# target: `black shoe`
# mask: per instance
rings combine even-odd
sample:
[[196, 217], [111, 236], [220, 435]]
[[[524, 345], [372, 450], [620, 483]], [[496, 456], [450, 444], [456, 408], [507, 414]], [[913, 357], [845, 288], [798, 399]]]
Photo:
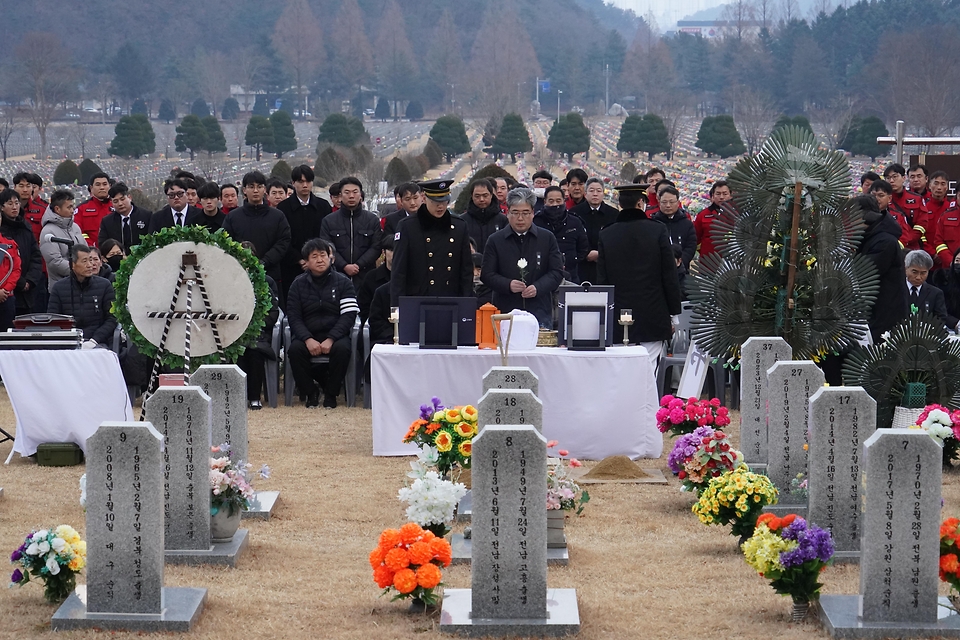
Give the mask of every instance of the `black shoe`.
[[333, 409], [337, 408], [337, 401], [336, 397], [328, 396], [324, 396], [323, 406], [324, 408]]
[[250, 401], [248, 406], [250, 410], [258, 410], [262, 409], [262, 406], [261, 401], [257, 400], [252, 400], [254, 401]]
[[319, 392], [313, 392], [308, 394], [307, 399], [305, 403], [306, 408], [315, 408], [319, 407], [320, 402], [319, 397]]

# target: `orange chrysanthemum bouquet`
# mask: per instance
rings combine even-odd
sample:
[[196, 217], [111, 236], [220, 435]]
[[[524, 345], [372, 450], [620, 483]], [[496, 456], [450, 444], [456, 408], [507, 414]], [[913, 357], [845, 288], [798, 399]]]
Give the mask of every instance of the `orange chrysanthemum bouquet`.
[[449, 566], [453, 557], [450, 543], [413, 523], [406, 523], [399, 530], [387, 529], [381, 534], [377, 548], [370, 553], [369, 559], [374, 579], [378, 586], [384, 589], [383, 593], [396, 592], [392, 600], [412, 598], [422, 601], [427, 607], [435, 607], [440, 601], [439, 588], [442, 584], [441, 567]]
[[939, 574], [942, 581], [950, 584], [953, 592], [952, 596], [955, 597], [960, 590], [960, 542], [960, 518], [947, 518], [940, 526], [940, 547]]

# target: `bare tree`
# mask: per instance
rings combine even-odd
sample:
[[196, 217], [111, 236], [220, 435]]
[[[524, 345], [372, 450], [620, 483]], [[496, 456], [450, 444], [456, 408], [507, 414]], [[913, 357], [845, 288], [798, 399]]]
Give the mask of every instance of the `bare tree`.
[[693, 101], [689, 92], [679, 87], [668, 87], [662, 90], [658, 87], [649, 91], [647, 95], [647, 105], [650, 112], [655, 113], [661, 117], [667, 130], [667, 134], [670, 145], [670, 150], [667, 157], [671, 160], [675, 149]]
[[815, 0], [811, 6], [810, 19], [811, 22], [815, 21], [821, 13], [829, 16], [835, 7], [835, 3], [831, 0]]
[[761, 29], [771, 30], [775, 23], [778, 12], [775, 7], [777, 0], [756, 0], [753, 9], [754, 16]]
[[801, 18], [799, 5], [797, 0], [781, 0], [781, 16], [783, 22], [788, 23], [795, 19], [799, 19]]
[[203, 97], [213, 105], [213, 116], [218, 117], [217, 109], [222, 109], [224, 102], [229, 95], [230, 88], [229, 75], [230, 65], [228, 57], [220, 51], [205, 51], [198, 48], [194, 63], [198, 87]]
[[265, 69], [268, 61], [257, 49], [250, 47], [241, 47], [234, 55], [237, 76], [240, 80], [244, 89], [243, 100], [243, 111], [248, 111], [253, 107], [249, 103], [249, 98]]
[[431, 39], [431, 47], [425, 62], [431, 75], [438, 83], [442, 83], [441, 88], [444, 93], [444, 109], [451, 104], [451, 111], [455, 111], [455, 86], [464, 68], [464, 62], [460, 51], [461, 45], [452, 15], [448, 7], [441, 15]]
[[851, 122], [854, 115], [856, 104], [850, 97], [840, 96], [826, 106], [809, 109], [808, 114], [812, 123], [826, 141], [830, 149], [834, 150], [838, 149], [849, 128]]
[[74, 122], [70, 132], [70, 136], [78, 145], [80, 149], [80, 155], [82, 158], [86, 158], [86, 145], [91, 136], [91, 132], [89, 124], [83, 121], [82, 117]]
[[111, 76], [107, 74], [98, 74], [92, 82], [89, 88], [90, 91], [100, 104], [101, 124], [106, 124], [106, 112], [111, 99], [115, 93], [116, 87]]
[[20, 78], [24, 91], [29, 97], [31, 118], [40, 136], [41, 150], [41, 157], [46, 156], [47, 146], [47, 129], [56, 112], [57, 106], [68, 94], [72, 80], [71, 70], [66, 62], [69, 58], [58, 35], [45, 32], [30, 32], [25, 35], [15, 50], [17, 68], [21, 71]]
[[[292, 73], [296, 84], [297, 105], [295, 113], [303, 113], [304, 109], [302, 94], [304, 83], [311, 79], [324, 62], [325, 54], [320, 26], [316, 18], [306, 0], [287, 0], [286, 6], [277, 21], [273, 33], [272, 42], [274, 47]], [[353, 34], [344, 36], [352, 38]], [[395, 28], [402, 29], [402, 25]]]
[[374, 54], [379, 69], [381, 90], [386, 92], [388, 99], [393, 101], [394, 119], [399, 120], [399, 101], [412, 97], [411, 79], [418, 73], [418, 67], [412, 47], [406, 35], [403, 14], [396, 0], [387, 0], [381, 19], [379, 30], [376, 39], [377, 44]]
[[17, 106], [13, 105], [9, 105], [4, 107], [0, 108], [0, 149], [3, 161], [7, 161], [8, 157], [8, 143], [13, 134], [19, 132], [24, 128], [25, 120]]
[[724, 6], [724, 8], [721, 13], [721, 20], [726, 23], [724, 30], [728, 37], [734, 37], [739, 43], [750, 35], [750, 31], [754, 22], [754, 6], [747, 0], [733, 0]]
[[753, 155], [758, 151], [767, 135], [771, 130], [779, 113], [775, 100], [768, 93], [758, 90], [732, 88], [731, 92], [735, 97], [733, 115], [737, 127], [747, 147], [748, 154]]

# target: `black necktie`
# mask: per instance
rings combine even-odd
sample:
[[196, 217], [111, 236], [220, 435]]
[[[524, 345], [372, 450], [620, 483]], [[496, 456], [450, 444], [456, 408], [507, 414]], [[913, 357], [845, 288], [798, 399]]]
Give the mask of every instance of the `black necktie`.
[[915, 285], [911, 287], [910, 301], [911, 305], [919, 306], [919, 300], [918, 289]]
[[177, 227], [181, 227], [182, 225], [182, 213], [180, 212], [176, 212], [175, 217], [175, 226]]
[[130, 248], [132, 244], [132, 233], [129, 216], [122, 218], [123, 222], [122, 235], [122, 241], [126, 249]]

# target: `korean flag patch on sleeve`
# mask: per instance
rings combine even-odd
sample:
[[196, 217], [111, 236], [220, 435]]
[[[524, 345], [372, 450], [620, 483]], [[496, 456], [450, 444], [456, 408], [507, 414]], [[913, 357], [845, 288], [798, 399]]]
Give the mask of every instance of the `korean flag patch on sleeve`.
[[400, 233], [399, 231], [395, 233], [395, 237], [394, 238], [395, 242], [400, 240]]

